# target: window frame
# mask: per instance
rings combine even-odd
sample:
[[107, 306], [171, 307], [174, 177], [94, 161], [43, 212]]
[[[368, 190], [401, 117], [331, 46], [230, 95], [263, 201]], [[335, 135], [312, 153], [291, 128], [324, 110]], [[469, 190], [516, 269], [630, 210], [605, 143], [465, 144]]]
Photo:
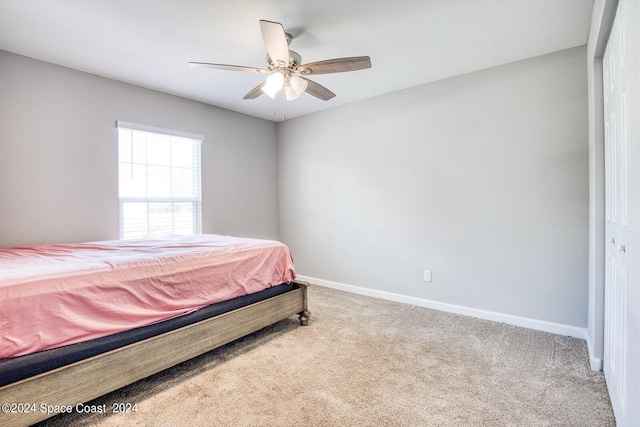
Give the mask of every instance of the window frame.
[[[193, 203], [194, 207], [192, 221], [194, 234], [202, 234], [202, 160], [201, 151], [205, 136], [201, 134], [136, 123], [118, 120], [116, 122], [118, 150], [120, 150], [120, 143], [119, 130], [124, 129], [131, 131], [138, 131], [158, 134], [164, 136], [186, 138], [191, 139], [199, 143], [198, 163], [197, 168], [199, 173], [198, 182], [198, 194], [191, 197], [122, 197], [120, 194], [120, 180], [118, 185], [119, 213], [119, 236], [120, 240], [136, 239], [132, 238], [125, 239], [124, 234], [124, 222], [123, 209], [125, 203]], [[120, 177], [120, 155], [118, 155], [118, 174]], [[149, 221], [147, 216], [147, 230]], [[150, 238], [147, 234], [146, 238]]]

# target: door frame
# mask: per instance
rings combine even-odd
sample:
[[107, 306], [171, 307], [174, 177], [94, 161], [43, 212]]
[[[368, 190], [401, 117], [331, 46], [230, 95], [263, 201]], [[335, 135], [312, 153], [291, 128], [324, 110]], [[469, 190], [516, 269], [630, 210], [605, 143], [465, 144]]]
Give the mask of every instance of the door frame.
[[587, 48], [589, 104], [589, 294], [587, 344], [591, 368], [599, 372], [603, 368], [604, 340], [605, 227], [605, 178], [604, 155], [604, 116], [603, 61], [604, 54], [614, 21], [618, 0], [594, 0], [591, 26]]

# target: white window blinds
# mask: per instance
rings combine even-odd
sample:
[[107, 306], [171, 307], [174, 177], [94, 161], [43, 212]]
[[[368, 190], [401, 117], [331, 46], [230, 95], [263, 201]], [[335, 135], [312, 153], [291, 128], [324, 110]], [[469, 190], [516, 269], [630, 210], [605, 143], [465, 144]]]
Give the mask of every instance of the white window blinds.
[[201, 146], [204, 136], [195, 134], [118, 121], [119, 161], [120, 239], [125, 239], [197, 234], [201, 232]]

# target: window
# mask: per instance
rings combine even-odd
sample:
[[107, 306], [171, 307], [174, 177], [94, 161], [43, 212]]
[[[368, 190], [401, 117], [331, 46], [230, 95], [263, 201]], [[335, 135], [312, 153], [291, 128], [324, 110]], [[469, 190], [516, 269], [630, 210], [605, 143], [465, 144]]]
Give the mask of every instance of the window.
[[197, 234], [201, 232], [201, 144], [205, 136], [126, 122], [118, 121], [120, 228], [120, 238], [125, 239]]

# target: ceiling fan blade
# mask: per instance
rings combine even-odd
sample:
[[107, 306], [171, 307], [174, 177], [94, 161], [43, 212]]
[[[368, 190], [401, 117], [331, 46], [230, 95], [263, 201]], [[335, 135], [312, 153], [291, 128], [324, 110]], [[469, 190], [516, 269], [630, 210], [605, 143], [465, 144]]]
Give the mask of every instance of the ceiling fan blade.
[[260, 26], [263, 38], [268, 54], [273, 61], [281, 62], [284, 67], [288, 67], [290, 57], [286, 34], [283, 27], [280, 23], [264, 20], [260, 20]]
[[189, 62], [189, 66], [196, 68], [210, 68], [223, 70], [234, 71], [252, 72], [259, 73], [268, 73], [269, 71], [265, 69], [251, 67], [239, 66], [223, 64], [205, 63], [201, 62]]
[[309, 83], [306, 89], [306, 92], [313, 96], [318, 98], [324, 101], [327, 101], [332, 98], [336, 96], [336, 95], [325, 87], [313, 81], [308, 79], [304, 79]]
[[265, 81], [254, 88], [246, 94], [243, 98], [244, 99], [254, 99], [258, 97], [263, 94], [262, 88], [266, 83]]
[[298, 71], [302, 74], [306, 75], [313, 74], [323, 74], [345, 72], [371, 68], [371, 62], [369, 56], [362, 56], [358, 57], [353, 57], [333, 59], [304, 64], [298, 67]]

